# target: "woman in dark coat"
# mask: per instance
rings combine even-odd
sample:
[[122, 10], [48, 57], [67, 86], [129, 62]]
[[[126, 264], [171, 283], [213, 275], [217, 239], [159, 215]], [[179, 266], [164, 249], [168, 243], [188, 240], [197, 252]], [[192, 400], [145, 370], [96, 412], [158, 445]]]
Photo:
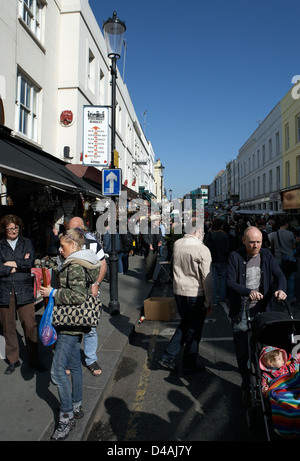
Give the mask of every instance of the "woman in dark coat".
[[23, 224], [21, 219], [14, 215], [6, 215], [1, 219], [0, 226], [0, 233], [6, 236], [0, 240], [0, 321], [2, 325], [6, 344], [6, 358], [9, 364], [5, 371], [5, 374], [10, 374], [14, 372], [16, 367], [20, 365], [19, 358], [19, 348], [16, 330], [16, 312], [23, 328], [30, 366], [38, 367], [38, 352], [37, 325], [35, 316], [33, 283], [31, 277], [31, 269], [34, 265], [35, 255], [33, 244], [29, 239], [22, 236], [22, 232]]

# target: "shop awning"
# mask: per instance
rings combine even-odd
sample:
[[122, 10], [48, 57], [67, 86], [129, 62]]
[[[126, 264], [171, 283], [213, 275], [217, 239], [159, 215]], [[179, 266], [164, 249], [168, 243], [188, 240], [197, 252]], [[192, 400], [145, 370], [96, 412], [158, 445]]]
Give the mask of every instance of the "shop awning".
[[[102, 171], [93, 166], [87, 166], [80, 164], [68, 164], [65, 166], [77, 176], [91, 182], [102, 191]], [[138, 197], [138, 193], [123, 184], [122, 183], [121, 190], [126, 192], [128, 197], [133, 199]]]
[[66, 168], [66, 163], [45, 152], [33, 147], [26, 143], [15, 139], [9, 136], [0, 139], [0, 172], [4, 174], [25, 179], [69, 191], [80, 192], [94, 196], [101, 196], [101, 191], [96, 188], [83, 179], [78, 177]]
[[157, 204], [154, 200], [154, 198], [149, 191], [145, 191], [145, 189], [142, 193], [142, 198], [148, 201], [151, 206], [151, 208], [155, 210], [159, 210], [159, 206]]

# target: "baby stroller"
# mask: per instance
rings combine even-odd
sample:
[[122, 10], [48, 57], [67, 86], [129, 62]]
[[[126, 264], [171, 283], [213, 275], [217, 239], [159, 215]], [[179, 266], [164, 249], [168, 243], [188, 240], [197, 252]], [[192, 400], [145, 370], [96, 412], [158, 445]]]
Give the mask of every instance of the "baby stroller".
[[[271, 434], [275, 436], [277, 431], [272, 416], [272, 407], [270, 401], [263, 396], [261, 386], [261, 371], [259, 365], [259, 358], [262, 348], [267, 345], [276, 347], [281, 349], [285, 349], [288, 354], [292, 354], [297, 348], [297, 344], [300, 340], [300, 324], [300, 320], [294, 319], [291, 313], [290, 307], [287, 301], [283, 301], [287, 312], [265, 312], [257, 314], [254, 318], [250, 318], [249, 299], [245, 306], [248, 328], [248, 345], [249, 359], [248, 366], [250, 374], [251, 392], [251, 405], [246, 408], [246, 416], [249, 429], [255, 429], [258, 422], [258, 414], [262, 412], [268, 442], [271, 440]], [[296, 425], [298, 419], [299, 425], [299, 437], [300, 435], [300, 408], [299, 415], [293, 415], [293, 420]], [[300, 396], [300, 377], [299, 379], [299, 398]]]

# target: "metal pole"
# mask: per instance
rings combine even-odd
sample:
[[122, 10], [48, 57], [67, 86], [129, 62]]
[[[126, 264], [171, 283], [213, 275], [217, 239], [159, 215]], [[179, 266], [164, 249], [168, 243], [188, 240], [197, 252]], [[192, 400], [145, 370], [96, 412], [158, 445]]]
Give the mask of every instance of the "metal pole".
[[[111, 216], [112, 225], [110, 230], [111, 234], [111, 242], [110, 265], [110, 298], [109, 307], [111, 316], [120, 313], [120, 305], [118, 299], [118, 255], [116, 249], [116, 214], [115, 212], [116, 208], [114, 205], [112, 208], [112, 212], [115, 216]], [[112, 78], [112, 102], [111, 125], [111, 164], [110, 168], [114, 169], [115, 167], [114, 161], [115, 141], [116, 128], [115, 124], [116, 116], [116, 80], [117, 76], [116, 67], [116, 58], [114, 55], [112, 58], [111, 74]], [[115, 197], [113, 197], [113, 201], [115, 202]]]

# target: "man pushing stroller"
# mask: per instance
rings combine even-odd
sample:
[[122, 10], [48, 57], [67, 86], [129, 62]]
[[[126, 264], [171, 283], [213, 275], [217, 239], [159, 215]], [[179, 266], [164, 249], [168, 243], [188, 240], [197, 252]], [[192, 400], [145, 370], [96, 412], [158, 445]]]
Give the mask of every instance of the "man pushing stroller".
[[[229, 316], [232, 320], [234, 341], [238, 366], [242, 379], [242, 400], [245, 405], [250, 405], [251, 401], [250, 384], [250, 377], [248, 367], [248, 348], [247, 331], [248, 329], [245, 308], [246, 300], [251, 299], [250, 312], [252, 318], [259, 312], [263, 312], [272, 310], [272, 299], [273, 295], [279, 300], [286, 300], [286, 279], [278, 264], [269, 250], [262, 247], [262, 233], [257, 227], [248, 227], [244, 233], [243, 240], [244, 248], [231, 252], [229, 256], [227, 268], [227, 285], [229, 293]], [[275, 282], [277, 286], [277, 290], [273, 293], [273, 283]]]

